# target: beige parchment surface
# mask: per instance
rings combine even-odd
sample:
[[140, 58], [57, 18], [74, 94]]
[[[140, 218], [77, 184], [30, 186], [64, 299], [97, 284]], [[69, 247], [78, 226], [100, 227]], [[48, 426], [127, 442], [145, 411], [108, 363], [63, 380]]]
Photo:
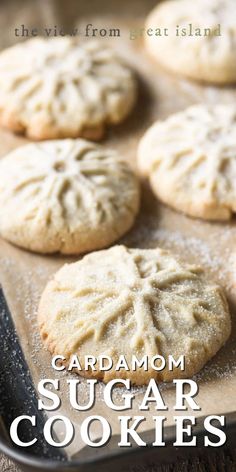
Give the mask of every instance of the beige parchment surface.
[[[97, 27], [120, 27], [122, 37], [114, 39], [101, 39], [113, 44], [134, 68], [139, 84], [139, 94], [137, 104], [132, 114], [125, 123], [108, 131], [104, 144], [119, 150], [126, 159], [135, 167], [135, 159], [138, 140], [145, 130], [154, 120], [167, 117], [170, 113], [180, 110], [193, 103], [229, 103], [236, 99], [236, 91], [232, 88], [220, 88], [198, 85], [169, 75], [149, 59], [143, 47], [142, 38], [132, 41], [128, 38], [130, 29], [143, 27], [145, 16], [156, 2], [150, 1], [142, 1], [126, 2], [125, 9], [121, 8], [120, 2], [108, 2], [103, 1], [78, 2], [69, 0], [66, 11], [62, 2], [23, 2], [21, 10], [17, 11], [16, 2], [4, 3], [5, 21], [0, 15], [1, 41], [1, 48], [15, 43], [14, 28], [23, 23], [28, 26], [41, 28], [57, 24], [70, 28], [76, 25], [82, 29], [88, 23], [93, 23]], [[189, 218], [160, 204], [152, 194], [145, 181], [142, 185], [142, 207], [135, 226], [121, 241], [131, 247], [153, 247], [158, 246], [170, 249], [181, 255], [187, 261], [200, 263], [209, 271], [209, 277], [217, 281], [225, 288], [231, 309], [233, 328], [232, 335], [227, 343], [215, 357], [196, 377], [199, 385], [197, 400], [202, 409], [195, 415], [221, 414], [236, 410], [236, 343], [236, 220], [223, 224], [203, 222]], [[66, 451], [72, 456], [83, 447], [79, 433], [80, 424], [89, 412], [74, 412], [69, 404], [66, 380], [73, 376], [66, 373], [56, 373], [50, 366], [50, 356], [43, 348], [38, 334], [37, 323], [37, 308], [40, 295], [45, 285], [53, 273], [64, 263], [75, 259], [56, 256], [42, 256], [24, 251], [0, 239], [0, 278], [33, 379], [36, 385], [41, 378], [60, 378], [62, 406], [56, 413], [68, 416], [76, 427], [76, 439]], [[108, 419], [112, 427], [113, 434], [119, 434], [118, 412], [108, 410], [103, 399], [103, 384], [98, 384], [96, 402], [89, 414], [99, 414]], [[149, 412], [140, 412], [138, 408], [145, 390], [134, 388], [135, 398], [130, 416], [145, 414], [146, 420], [139, 430], [148, 430], [153, 428], [152, 415], [158, 414], [152, 405]], [[0, 158], [12, 149], [26, 142], [24, 138], [12, 135], [9, 131], [0, 131]], [[163, 397], [170, 410], [161, 414], [167, 415], [167, 424], [173, 424], [173, 406], [175, 402], [175, 389], [170, 385], [161, 385]], [[86, 401], [88, 392], [85, 381], [81, 379], [79, 390], [79, 399]], [[120, 401], [123, 390], [117, 390], [115, 394], [116, 402]], [[99, 435], [99, 430], [94, 427], [93, 436]], [[62, 431], [58, 427], [57, 432], [60, 438]], [[191, 414], [190, 410], [184, 414]]]

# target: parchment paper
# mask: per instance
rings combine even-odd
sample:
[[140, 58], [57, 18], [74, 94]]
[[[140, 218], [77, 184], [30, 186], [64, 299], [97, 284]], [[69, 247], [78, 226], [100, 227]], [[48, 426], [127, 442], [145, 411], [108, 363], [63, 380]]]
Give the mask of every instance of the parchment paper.
[[[121, 37], [113, 39], [100, 39], [112, 43], [128, 61], [136, 72], [139, 83], [139, 95], [137, 105], [132, 114], [125, 123], [108, 131], [104, 144], [118, 149], [127, 160], [135, 167], [135, 159], [138, 140], [145, 130], [155, 119], [167, 117], [170, 113], [180, 110], [193, 103], [232, 103], [236, 98], [236, 91], [232, 88], [218, 88], [198, 85], [169, 75], [149, 59], [143, 47], [141, 38], [134, 41], [129, 40], [129, 29], [143, 27], [146, 14], [155, 5], [154, 1], [136, 1], [127, 2], [121, 7], [121, 2], [117, 1], [110, 2], [100, 1], [81, 2], [71, 1], [64, 3], [60, 1], [54, 2], [22, 2], [19, 12], [16, 2], [4, 2], [1, 6], [0, 26], [2, 47], [15, 43], [14, 28], [23, 23], [28, 26], [46, 27], [56, 24], [69, 28], [76, 25], [82, 29], [88, 22], [99, 28], [118, 27], [121, 31]], [[152, 194], [147, 183], [143, 183], [141, 212], [134, 227], [121, 241], [131, 247], [141, 247], [145, 248], [158, 246], [174, 250], [186, 261], [201, 263], [208, 271], [210, 277], [222, 284], [226, 291], [231, 309], [233, 328], [231, 338], [215, 357], [196, 377], [199, 385], [197, 400], [202, 410], [194, 413], [197, 415], [221, 414], [235, 410], [236, 402], [236, 362], [235, 358], [236, 324], [235, 318], [236, 304], [235, 286], [236, 282], [236, 229], [235, 218], [229, 223], [220, 224], [191, 219], [160, 204]], [[51, 356], [43, 349], [38, 333], [36, 316], [39, 297], [50, 276], [66, 262], [77, 259], [54, 256], [42, 256], [24, 251], [0, 239], [0, 278], [33, 379], [36, 385], [41, 378], [60, 378], [62, 406], [55, 414], [64, 414], [75, 424], [77, 434], [82, 420], [90, 414], [101, 415], [109, 419], [114, 435], [119, 433], [118, 413], [108, 409], [103, 400], [103, 384], [98, 385], [95, 407], [88, 412], [74, 412], [69, 404], [66, 382], [73, 374], [57, 373], [50, 367]], [[133, 391], [136, 395], [132, 411], [124, 414], [137, 415], [146, 415], [146, 421], [139, 430], [153, 429], [152, 415], [158, 414], [152, 406], [148, 413], [137, 410], [145, 389], [134, 387]], [[25, 139], [2, 130], [0, 134], [0, 157], [12, 149], [25, 143]], [[169, 407], [169, 412], [159, 413], [168, 416], [168, 425], [173, 423], [173, 406], [175, 402], [175, 391], [171, 385], [162, 385], [163, 398]], [[75, 441], [67, 449], [69, 456], [74, 455], [83, 445], [78, 434]], [[79, 397], [86, 402], [87, 394], [86, 381], [82, 380], [79, 389]], [[124, 391], [119, 389], [114, 393], [118, 403]], [[99, 436], [99, 431], [95, 427], [93, 434]], [[59, 427], [57, 434], [63, 434]], [[188, 411], [183, 414], [192, 414]]]

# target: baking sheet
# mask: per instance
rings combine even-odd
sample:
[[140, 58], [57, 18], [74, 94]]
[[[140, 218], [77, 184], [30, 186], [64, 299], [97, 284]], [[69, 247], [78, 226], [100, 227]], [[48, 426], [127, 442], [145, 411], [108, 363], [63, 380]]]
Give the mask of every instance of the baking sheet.
[[[13, 32], [15, 26], [21, 24], [42, 27], [58, 24], [70, 26], [77, 25], [82, 31], [85, 23], [91, 23], [98, 27], [118, 27], [121, 31], [121, 38], [100, 40], [110, 42], [129, 62], [136, 72], [139, 83], [139, 95], [137, 105], [125, 124], [117, 126], [107, 133], [104, 145], [118, 149], [125, 158], [135, 167], [135, 159], [138, 140], [145, 130], [154, 120], [167, 117], [170, 113], [180, 110], [194, 103], [230, 103], [236, 99], [236, 91], [232, 88], [218, 88], [201, 86], [169, 75], [151, 61], [144, 50], [141, 37], [133, 42], [129, 38], [130, 29], [143, 27], [145, 16], [156, 2], [150, 1], [128, 1], [122, 12], [118, 1], [110, 3], [103, 1], [79, 2], [69, 1], [65, 12], [63, 2], [33, 2], [25, 1], [19, 13], [15, 2], [6, 3], [8, 23], [2, 24], [2, 15], [0, 21], [2, 47], [15, 42]], [[222, 414], [236, 409], [236, 323], [235, 319], [236, 311], [236, 220], [222, 224], [205, 222], [189, 218], [159, 203], [150, 191], [148, 184], [144, 182], [142, 186], [142, 207], [135, 226], [120, 242], [132, 247], [140, 247], [145, 248], [158, 246], [173, 250], [187, 261], [201, 263], [208, 271], [210, 277], [218, 282], [225, 288], [231, 309], [233, 325], [232, 335], [227, 343], [196, 377], [199, 385], [199, 393], [197, 399], [202, 408], [194, 415]], [[70, 418], [76, 428], [76, 440], [66, 449], [69, 455], [74, 456], [83, 446], [78, 433], [80, 424], [88, 414], [99, 414], [108, 419], [112, 427], [113, 434], [119, 434], [118, 412], [108, 409], [103, 400], [103, 384], [98, 384], [95, 407], [88, 412], [76, 412], [70, 407], [67, 394], [66, 381], [74, 375], [66, 373], [56, 373], [50, 366], [51, 356], [44, 350], [38, 334], [36, 314], [40, 295], [51, 275], [65, 263], [77, 259], [57, 256], [42, 256], [24, 251], [0, 239], [0, 278], [35, 385], [43, 378], [60, 378], [62, 406], [55, 414], [63, 414]], [[0, 157], [12, 149], [27, 142], [24, 138], [15, 136], [6, 131], [0, 131]], [[168, 418], [166, 425], [173, 423], [173, 406], [175, 402], [175, 392], [172, 386], [163, 384], [162, 389], [164, 399], [170, 410], [164, 413]], [[131, 415], [146, 414], [137, 410], [145, 389], [134, 387], [132, 392], [136, 395]], [[152, 415], [158, 414], [152, 405], [145, 420], [139, 431], [153, 429]], [[86, 400], [88, 393], [85, 380], [81, 379], [79, 390], [80, 399]], [[123, 390], [118, 388], [115, 392], [116, 401], [120, 401]], [[93, 435], [98, 436], [101, 432], [94, 427]], [[57, 429], [58, 436], [64, 433]], [[45, 8], [38, 8], [43, 3]]]

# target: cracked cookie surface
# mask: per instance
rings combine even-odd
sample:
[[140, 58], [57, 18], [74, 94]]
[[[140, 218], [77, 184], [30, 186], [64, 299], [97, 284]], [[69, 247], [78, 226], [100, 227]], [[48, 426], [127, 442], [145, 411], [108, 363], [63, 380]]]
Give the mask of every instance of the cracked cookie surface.
[[156, 355], [161, 355], [167, 360], [171, 354], [176, 360], [180, 355], [185, 355], [185, 372], [178, 369], [171, 371], [166, 368], [159, 372], [152, 369], [145, 371], [140, 368], [135, 371], [83, 371], [82, 375], [96, 377], [106, 382], [114, 378], [130, 378], [134, 384], [145, 384], [153, 377], [159, 380], [169, 381], [174, 378], [192, 376], [212, 357], [225, 342], [230, 333], [230, 318], [226, 300], [220, 287], [207, 281], [204, 273], [198, 266], [182, 264], [170, 252], [160, 249], [130, 249], [123, 246], [116, 246], [109, 249], [92, 253], [75, 263], [67, 264], [59, 270], [48, 284], [41, 298], [38, 314], [41, 336], [51, 353], [62, 355], [69, 361], [72, 355], [77, 354], [82, 365], [85, 355], [106, 355], [111, 357], [115, 363], [120, 355], [124, 355], [128, 364], [131, 365], [131, 356], [135, 355], [140, 358], [146, 354], [150, 358]]
[[137, 178], [126, 162], [115, 151], [109, 150], [85, 140], [79, 139], [74, 140], [68, 139], [29, 144], [13, 151], [0, 161], [0, 233], [4, 238], [17, 245], [33, 251], [44, 253], [60, 252], [66, 254], [77, 254], [106, 247], [112, 243], [129, 230], [133, 223], [139, 207], [139, 183]]

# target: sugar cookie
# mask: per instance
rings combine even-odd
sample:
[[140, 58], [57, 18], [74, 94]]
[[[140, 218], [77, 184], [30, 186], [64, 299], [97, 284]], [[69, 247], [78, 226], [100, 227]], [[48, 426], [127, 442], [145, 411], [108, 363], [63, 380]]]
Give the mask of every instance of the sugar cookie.
[[[172, 72], [197, 80], [221, 84], [234, 83], [236, 80], [236, 34], [235, 11], [235, 0], [199, 0], [195, 1], [187, 0], [170, 0], [161, 3], [152, 11], [147, 20], [146, 29], [155, 34], [145, 36], [146, 47], [153, 58]], [[166, 28], [168, 31], [168, 36], [155, 36], [156, 28]], [[182, 30], [186, 30], [186, 35], [182, 36]]]
[[14, 131], [23, 132], [29, 137], [37, 140], [75, 137], [79, 136], [90, 139], [100, 139], [103, 135], [107, 124], [115, 124], [121, 122], [129, 113], [134, 103], [136, 94], [136, 85], [132, 72], [123, 62], [112, 49], [108, 47], [101, 41], [86, 41], [82, 43], [77, 39], [65, 37], [48, 39], [42, 38], [31, 39], [7, 49], [0, 54], [0, 123]]
[[203, 272], [198, 267], [181, 263], [170, 253], [161, 249], [129, 249], [124, 246], [116, 246], [106, 250], [91, 253], [78, 262], [66, 265], [57, 272], [44, 291], [40, 302], [38, 315], [41, 334], [45, 344], [52, 354], [61, 354], [69, 362], [72, 355], [78, 355], [82, 364], [85, 355], [106, 355], [111, 357], [115, 363], [120, 355], [124, 355], [127, 362], [130, 366], [133, 354], [140, 358], [145, 355], [152, 357], [160, 353], [166, 360], [171, 354], [176, 360], [180, 355], [185, 355], [185, 370], [181, 371], [177, 368], [172, 371], [166, 368], [159, 372], [153, 369], [146, 371], [140, 367], [135, 371], [120, 370], [98, 371], [83, 371], [82, 375], [99, 378], [106, 382], [114, 378], [130, 378], [134, 384], [147, 384], [152, 376], [158, 380], [170, 381], [174, 378], [192, 376], [212, 357], [225, 342], [229, 335], [231, 323], [226, 300], [222, 291], [217, 285], [208, 282]]
[[149, 129], [141, 140], [138, 152], [138, 159], [140, 171], [149, 177], [152, 188], [159, 199], [176, 209], [184, 212], [190, 216], [213, 220], [226, 220], [231, 218], [236, 211], [236, 110], [235, 106], [225, 105], [209, 106], [197, 105], [175, 114], [162, 122], [157, 122]]
[[115, 152], [81, 139], [73, 140], [64, 140], [46, 141], [42, 143], [33, 143], [16, 149], [0, 161], [0, 234], [9, 241], [26, 249], [43, 253], [60, 252], [66, 254], [77, 254], [106, 247], [115, 241], [132, 226], [139, 206], [139, 186], [138, 179], [125, 161]]

